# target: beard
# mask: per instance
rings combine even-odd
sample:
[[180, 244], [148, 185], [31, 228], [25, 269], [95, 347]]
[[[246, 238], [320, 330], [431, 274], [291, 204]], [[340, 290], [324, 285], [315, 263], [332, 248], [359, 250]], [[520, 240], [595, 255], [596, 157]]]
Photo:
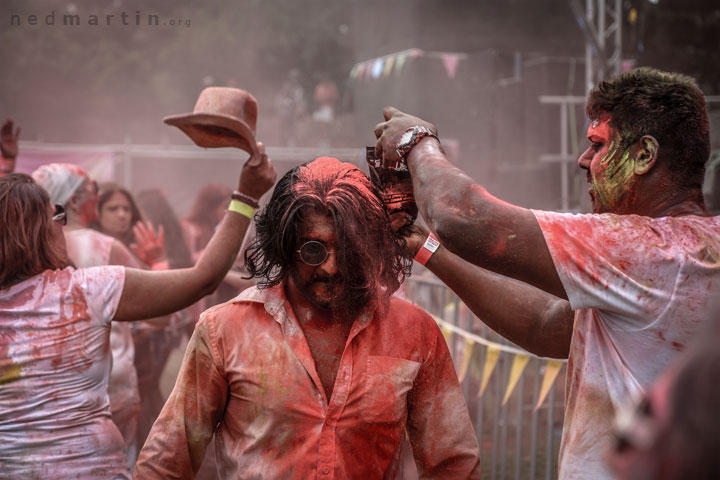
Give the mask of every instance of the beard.
[[330, 312], [333, 318], [339, 321], [353, 322], [356, 315], [368, 304], [369, 296], [366, 291], [353, 289], [341, 275], [328, 276], [320, 274], [312, 276], [308, 279], [301, 279], [296, 272], [289, 272], [297, 288], [310, 303], [316, 307]]

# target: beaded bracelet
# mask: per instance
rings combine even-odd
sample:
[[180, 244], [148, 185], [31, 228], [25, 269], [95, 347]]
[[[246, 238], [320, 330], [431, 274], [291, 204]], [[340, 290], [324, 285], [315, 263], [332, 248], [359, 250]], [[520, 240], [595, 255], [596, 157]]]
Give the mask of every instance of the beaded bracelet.
[[259, 206], [259, 201], [252, 197], [237, 190], [232, 193], [232, 199], [237, 200], [246, 204], [250, 206], [256, 210]]

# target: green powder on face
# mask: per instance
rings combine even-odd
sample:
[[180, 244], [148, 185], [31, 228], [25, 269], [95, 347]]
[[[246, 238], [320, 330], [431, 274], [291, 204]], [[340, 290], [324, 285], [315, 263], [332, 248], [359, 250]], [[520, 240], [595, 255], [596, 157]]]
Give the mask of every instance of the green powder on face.
[[597, 195], [598, 202], [603, 206], [605, 211], [611, 211], [615, 210], [630, 187], [634, 174], [634, 159], [631, 155], [628, 148], [620, 155], [621, 141], [622, 137], [620, 136], [611, 142], [606, 155], [600, 164], [605, 167], [604, 171], [594, 175], [592, 180], [593, 186]]

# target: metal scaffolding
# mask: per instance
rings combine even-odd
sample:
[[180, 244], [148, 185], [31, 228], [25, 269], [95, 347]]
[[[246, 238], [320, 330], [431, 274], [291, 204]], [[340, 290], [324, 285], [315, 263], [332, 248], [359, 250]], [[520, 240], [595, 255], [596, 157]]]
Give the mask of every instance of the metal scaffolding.
[[[585, 54], [585, 91], [588, 92], [602, 80], [620, 74], [622, 57], [622, 9], [621, 0], [585, 0], [584, 9], [580, 0], [569, 0], [573, 11], [586, 39]], [[539, 158], [541, 162], [559, 163], [561, 173], [561, 209], [566, 212], [570, 209], [568, 165], [577, 162], [577, 155], [572, 153], [573, 147], [568, 145], [568, 140], [573, 138], [571, 130], [577, 126], [568, 121], [568, 112], [585, 101], [584, 97], [568, 95], [564, 96], [555, 96], [541, 95], [538, 100], [544, 104], [552, 104], [560, 106], [560, 153], [542, 154]]]
[[621, 72], [622, 50], [622, 7], [621, 0], [585, 0], [585, 8], [580, 7], [580, 0], [571, 0], [571, 6], [586, 39], [586, 92], [590, 91], [594, 85], [607, 78], [617, 75]]

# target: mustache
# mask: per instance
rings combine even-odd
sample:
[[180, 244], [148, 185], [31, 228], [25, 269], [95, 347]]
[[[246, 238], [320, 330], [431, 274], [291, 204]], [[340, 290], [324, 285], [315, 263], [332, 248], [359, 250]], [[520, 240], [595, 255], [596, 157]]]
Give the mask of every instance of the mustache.
[[332, 275], [334, 276], [325, 275], [319, 274], [321, 275], [313, 275], [310, 280], [310, 283], [342, 283], [342, 275]]

